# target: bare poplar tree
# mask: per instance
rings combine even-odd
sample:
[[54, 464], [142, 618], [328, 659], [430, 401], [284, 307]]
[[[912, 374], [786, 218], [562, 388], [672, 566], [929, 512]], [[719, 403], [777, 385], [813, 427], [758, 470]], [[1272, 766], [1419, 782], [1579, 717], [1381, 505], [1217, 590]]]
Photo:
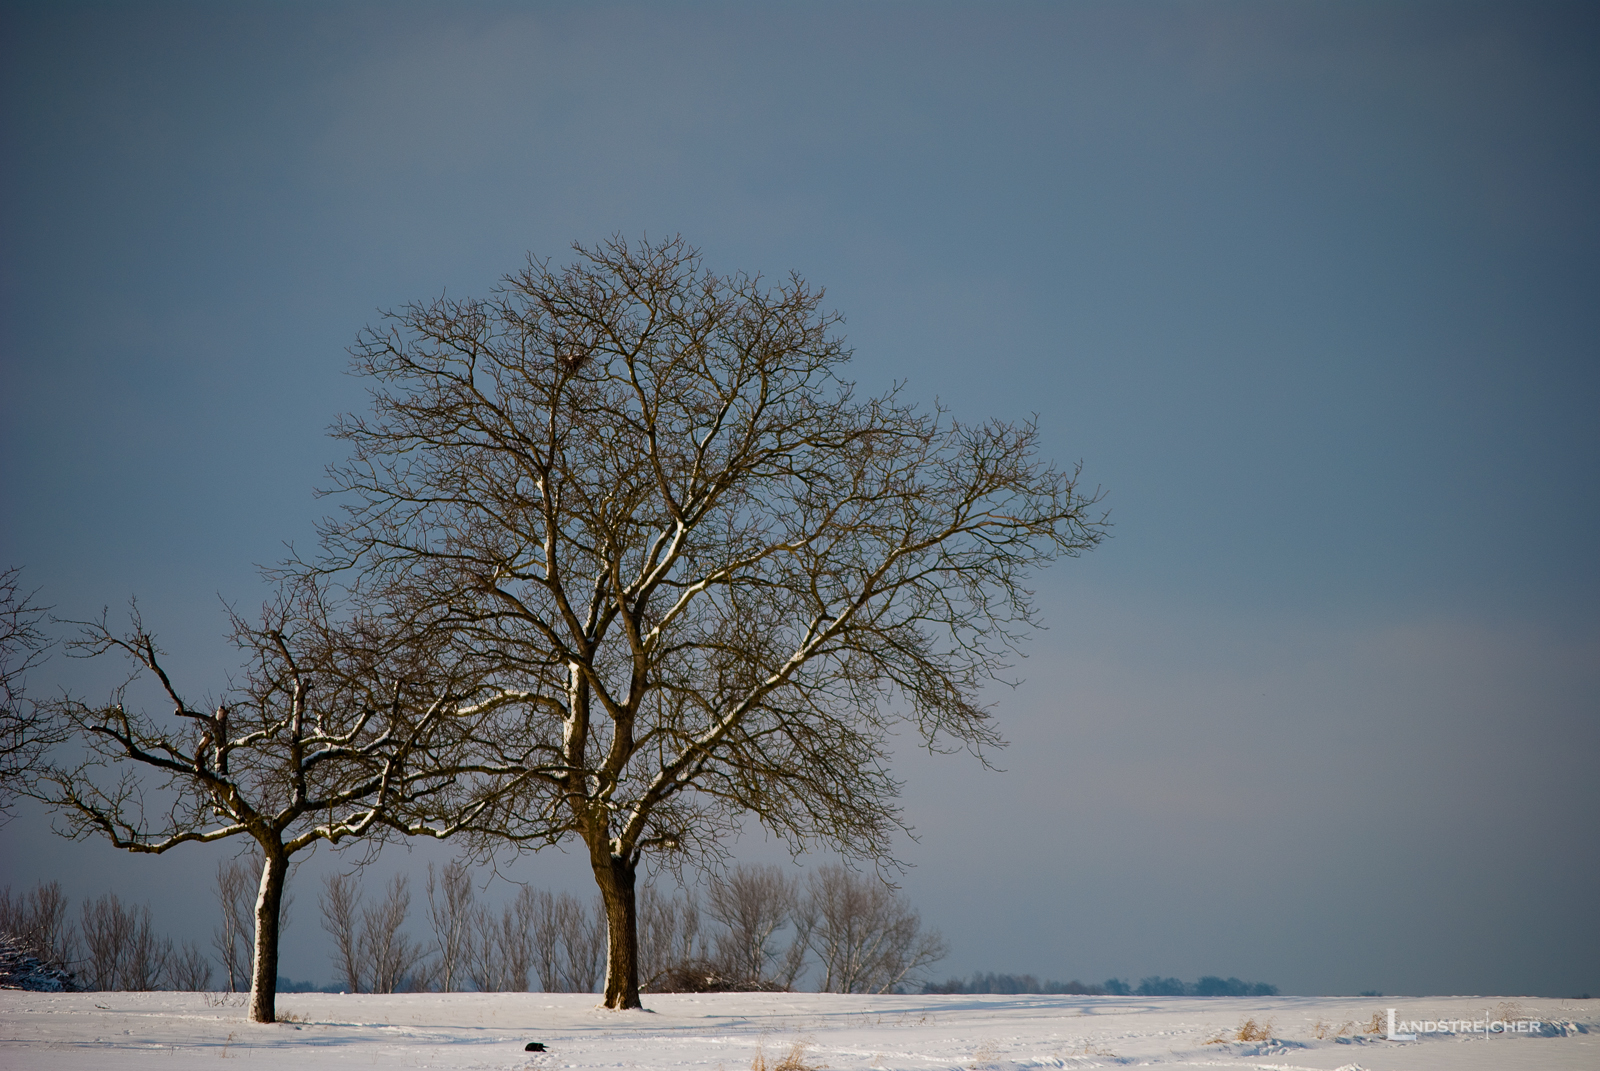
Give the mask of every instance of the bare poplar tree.
[[[49, 705], [56, 731], [78, 738], [86, 758], [43, 768], [27, 791], [64, 814], [69, 837], [106, 836], [118, 849], [161, 854], [185, 844], [247, 837], [261, 854], [261, 872], [253, 910], [254, 939], [249, 1015], [255, 1022], [273, 1022], [286, 879], [292, 857], [320, 842], [336, 843], [406, 829], [389, 809], [428, 807], [432, 835], [447, 835], [460, 817], [476, 813], [482, 804], [455, 784], [464, 771], [440, 763], [453, 721], [478, 717], [477, 687], [460, 665], [443, 661], [435, 647], [406, 642], [395, 628], [376, 630], [360, 617], [338, 621], [323, 592], [305, 580], [286, 586], [255, 627], [235, 617], [234, 642], [248, 658], [244, 683], [211, 709], [186, 701], [163, 668], [161, 652], [135, 612], [129, 634], [117, 634], [102, 621], [86, 623], [73, 651], [88, 658], [117, 651], [157, 681], [173, 712], [166, 718], [127, 708], [121, 690], [106, 705], [92, 706], [70, 697]], [[426, 802], [450, 786], [460, 810], [453, 816]], [[146, 792], [159, 800], [146, 810]]]
[[891, 991], [946, 954], [946, 945], [938, 932], [923, 932], [918, 914], [881, 880], [857, 874], [837, 864], [825, 864], [809, 874], [809, 910], [815, 919], [809, 937], [823, 969], [822, 991], [845, 993], [881, 993]]
[[247, 991], [250, 983], [251, 909], [249, 898], [259, 880], [241, 859], [218, 861], [216, 888], [222, 923], [213, 935], [213, 946], [219, 956], [227, 982], [227, 992]]
[[349, 994], [367, 991], [358, 944], [357, 917], [360, 895], [358, 882], [355, 874], [328, 874], [324, 880], [324, 889], [320, 898], [323, 926], [333, 940], [332, 957], [337, 975]]
[[583, 900], [568, 893], [552, 894], [547, 891], [535, 891], [529, 897], [533, 925], [532, 932], [533, 964], [542, 989], [547, 992], [587, 992], [593, 990], [600, 973], [605, 941], [605, 918], [603, 909], [597, 910]]
[[429, 917], [434, 932], [441, 989], [446, 993], [459, 990], [466, 973], [466, 962], [470, 955], [471, 934], [474, 911], [474, 890], [469, 871], [461, 861], [453, 860], [443, 868], [436, 893], [435, 870], [431, 862], [428, 866], [428, 875], [426, 889]]
[[556, 900], [558, 925], [561, 933], [562, 962], [561, 966], [562, 990], [570, 992], [590, 992], [595, 990], [603, 972], [606, 943], [606, 916], [603, 901], [598, 897], [588, 901], [562, 893]]
[[474, 988], [482, 992], [526, 991], [533, 956], [530, 930], [521, 926], [512, 904], [507, 904], [497, 913], [485, 906], [477, 907], [472, 914], [472, 927], [469, 934], [467, 975]]
[[375, 410], [338, 425], [354, 454], [334, 475], [348, 512], [323, 528], [326, 572], [351, 571], [386, 617], [426, 625], [435, 643], [472, 657], [506, 701], [477, 725], [486, 767], [521, 770], [522, 782], [469, 825], [480, 835], [534, 847], [576, 838], [583, 843], [609, 919], [605, 1006], [638, 1007], [636, 873], [648, 852], [714, 854], [741, 814], [752, 814], [796, 849], [820, 839], [856, 856], [884, 859], [901, 821], [888, 764], [891, 727], [909, 721], [929, 748], [983, 751], [1001, 743], [979, 689], [1003, 672], [1035, 613], [1025, 577], [1038, 565], [1094, 547], [1104, 528], [1071, 474], [1040, 461], [1034, 425], [960, 424], [941, 409], [921, 412], [894, 392], [862, 400], [842, 377], [850, 355], [819, 292], [793, 276], [778, 284], [709, 272], [682, 239], [633, 246], [614, 238], [560, 271], [533, 260], [488, 299], [408, 305], [361, 335], [351, 353], [371, 387]]
[[565, 987], [561, 972], [561, 933], [555, 917], [555, 897], [548, 890], [530, 891], [529, 908], [532, 922], [530, 942], [533, 966], [541, 990], [547, 992], [563, 991]]
[[529, 977], [536, 956], [534, 937], [540, 905], [540, 893], [527, 886], [521, 886], [512, 902], [503, 905], [498, 915], [483, 906], [473, 911], [469, 947], [469, 976], [476, 989], [483, 991], [526, 992], [529, 986]]

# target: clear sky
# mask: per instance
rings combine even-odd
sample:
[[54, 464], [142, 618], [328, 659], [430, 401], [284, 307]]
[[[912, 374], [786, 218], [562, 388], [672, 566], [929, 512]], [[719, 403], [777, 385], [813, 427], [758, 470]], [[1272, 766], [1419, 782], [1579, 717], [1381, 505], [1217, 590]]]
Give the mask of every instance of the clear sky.
[[[343, 351], [381, 308], [441, 294], [481, 294], [531, 252], [564, 260], [570, 241], [683, 233], [715, 269], [802, 273], [843, 313], [864, 390], [896, 382], [967, 417], [1039, 418], [1051, 453], [1106, 490], [1116, 529], [1107, 546], [1038, 577], [1045, 622], [1018, 671], [1026, 683], [993, 695], [1011, 746], [994, 774], [961, 757], [905, 756], [907, 894], [953, 946], [940, 974], [990, 970], [1058, 977], [1231, 974], [1302, 992], [1600, 994], [1600, 8], [1542, 3], [562, 4], [78, 4], [0, 5], [0, 553], [66, 618], [138, 600], [192, 694], [221, 688], [230, 665], [219, 598], [248, 609], [266, 594], [254, 568], [312, 543], [323, 467], [342, 455], [325, 426], [365, 400]], [[0, 885], [58, 876], [77, 899], [117, 886], [176, 933], [213, 913], [205, 888], [221, 851], [198, 847], [154, 861], [51, 839], [26, 807], [0, 834]], [[327, 981], [314, 904], [319, 858], [301, 874], [284, 973]], [[32, 683], [105, 692], [112, 674], [56, 657]], [[544, 855], [513, 867], [533, 882], [582, 888], [576, 860]], [[430, 855], [398, 853], [383, 865], [416, 869]]]

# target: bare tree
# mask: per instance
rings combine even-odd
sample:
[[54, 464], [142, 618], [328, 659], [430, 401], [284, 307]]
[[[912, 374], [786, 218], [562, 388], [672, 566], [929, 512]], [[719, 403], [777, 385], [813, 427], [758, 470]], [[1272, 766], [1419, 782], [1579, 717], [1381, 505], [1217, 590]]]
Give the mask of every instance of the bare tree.
[[589, 902], [565, 893], [556, 898], [556, 914], [561, 934], [562, 960], [561, 964], [562, 990], [570, 992], [592, 992], [602, 976], [606, 943], [606, 915], [603, 902], [598, 896]]
[[583, 843], [609, 919], [605, 1006], [638, 1007], [636, 878], [647, 852], [715, 854], [741, 814], [752, 814], [797, 850], [819, 839], [856, 856], [884, 859], [901, 821], [888, 764], [891, 727], [909, 720], [930, 748], [984, 750], [1001, 744], [979, 689], [999, 674], [1034, 618], [1027, 573], [1052, 559], [1094, 547], [1105, 525], [1070, 474], [1040, 461], [1034, 425], [960, 424], [940, 409], [920, 411], [893, 392], [861, 401], [842, 377], [849, 354], [818, 292], [795, 276], [771, 288], [755, 277], [714, 275], [680, 239], [634, 247], [614, 238], [560, 271], [533, 260], [487, 300], [444, 300], [404, 307], [355, 343], [355, 367], [372, 382], [373, 414], [347, 417], [337, 428], [354, 453], [333, 475], [348, 512], [325, 526], [323, 571], [351, 573], [387, 618], [422, 623], [435, 645], [474, 659], [505, 701], [477, 724], [486, 767], [520, 770], [522, 782], [469, 824], [478, 835], [535, 847], [575, 837]]
[[135, 921], [113, 893], [83, 904], [81, 928], [85, 947], [82, 976], [85, 987], [92, 990], [113, 990], [121, 988], [122, 970], [130, 942], [130, 933]]
[[167, 964], [172, 955], [172, 941], [155, 934], [150, 906], [125, 907], [113, 892], [83, 904], [81, 925], [86, 953], [83, 972], [86, 988], [97, 990], [151, 990], [162, 986]]
[[7, 817], [13, 799], [33, 777], [39, 761], [47, 748], [61, 739], [61, 731], [26, 693], [26, 673], [44, 660], [52, 643], [39, 627], [48, 609], [34, 603], [32, 594], [18, 594], [21, 569], [14, 567], [0, 570], [0, 821]]
[[357, 934], [357, 914], [360, 895], [356, 875], [347, 873], [326, 875], [320, 902], [324, 928], [333, 940], [332, 957], [337, 975], [349, 993], [358, 993], [366, 991]]
[[358, 943], [359, 954], [370, 972], [370, 991], [376, 993], [396, 993], [421, 988], [418, 970], [426, 953], [426, 949], [402, 931], [408, 914], [410, 902], [409, 878], [398, 874], [392, 878], [385, 891], [384, 900], [361, 910], [361, 927]]
[[778, 949], [775, 934], [787, 925], [794, 910], [797, 881], [775, 865], [762, 866], [738, 865], [723, 874], [711, 876], [708, 893], [707, 912], [723, 929], [715, 937], [716, 965], [726, 976], [750, 982], [768, 981], [788, 973], [786, 957]]
[[599, 976], [605, 939], [605, 918], [603, 908], [598, 911], [582, 900], [568, 893], [552, 894], [546, 891], [536, 891], [529, 896], [533, 923], [533, 961], [542, 989], [547, 992], [587, 992], [593, 990]]
[[527, 992], [534, 958], [533, 936], [537, 911], [537, 892], [523, 885], [513, 901], [503, 906], [499, 916], [482, 906], [473, 911], [468, 973], [476, 989], [486, 992]]
[[[477, 717], [476, 685], [431, 648], [406, 643], [395, 629], [383, 629], [381, 641], [362, 619], [338, 621], [323, 592], [306, 581], [287, 586], [256, 627], [234, 618], [234, 641], [248, 659], [244, 683], [211, 709], [185, 701], [163, 667], [161, 652], [134, 612], [131, 632], [120, 636], [102, 621], [86, 623], [73, 651], [87, 658], [118, 651], [158, 682], [174, 712], [166, 719], [127, 708], [121, 690], [105, 705], [91, 706], [70, 697], [49, 705], [54, 730], [78, 738], [85, 758], [43, 768], [27, 791], [64, 814], [68, 837], [106, 836], [116, 848], [160, 854], [182, 845], [248, 837], [260, 854], [261, 870], [255, 902], [250, 1018], [273, 1022], [285, 885], [292, 856], [320, 842], [337, 843], [405, 829], [390, 807], [418, 808], [448, 785], [466, 815], [482, 805], [453, 785], [462, 771], [438, 764], [452, 721]], [[428, 811], [433, 835], [448, 835], [454, 819], [436, 807]], [[157, 799], [147, 810], [147, 792]]]
[[470, 955], [474, 909], [474, 890], [469, 871], [461, 861], [453, 860], [443, 868], [436, 895], [435, 870], [429, 863], [426, 889], [429, 917], [435, 936], [440, 984], [444, 993], [459, 990], [466, 973], [466, 963]]
[[187, 992], [205, 992], [211, 990], [212, 964], [210, 958], [191, 942], [184, 941], [180, 952], [174, 954], [168, 965], [168, 981], [172, 989]]
[[646, 885], [638, 895], [638, 943], [639, 969], [642, 990], [654, 990], [669, 969], [705, 958], [705, 948], [698, 940], [700, 934], [700, 913], [697, 899], [691, 894], [685, 897], [660, 895], [652, 885]]
[[66, 970], [77, 960], [77, 930], [68, 916], [68, 900], [57, 881], [39, 882], [30, 892], [13, 896], [9, 886], [0, 891], [0, 932], [19, 938], [28, 951], [49, 966]]
[[136, 991], [144, 991], [162, 988], [166, 985], [169, 966], [175, 955], [172, 939], [154, 933], [150, 907], [146, 905], [135, 912], [135, 923], [129, 933], [129, 943], [123, 965], [121, 984], [117, 988]]
[[219, 861], [216, 879], [216, 892], [221, 913], [221, 924], [213, 935], [213, 946], [219, 956], [227, 982], [227, 992], [237, 992], [250, 986], [251, 911], [248, 898], [259, 879], [252, 881], [251, 869], [241, 859]]
[[891, 991], [946, 954], [946, 945], [938, 932], [923, 932], [919, 916], [883, 881], [852, 872], [839, 864], [825, 864], [809, 874], [809, 912], [815, 921], [808, 936], [824, 970], [821, 991], [847, 993], [881, 993]]

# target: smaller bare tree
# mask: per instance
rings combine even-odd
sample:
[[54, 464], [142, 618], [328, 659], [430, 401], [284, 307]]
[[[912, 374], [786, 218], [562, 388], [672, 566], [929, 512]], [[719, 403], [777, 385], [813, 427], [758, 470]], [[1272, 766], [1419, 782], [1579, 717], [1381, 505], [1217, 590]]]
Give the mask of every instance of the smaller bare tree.
[[444, 866], [436, 887], [434, 865], [429, 863], [426, 890], [429, 918], [434, 932], [440, 986], [445, 993], [459, 990], [464, 979], [470, 951], [475, 894], [470, 874], [464, 863], [454, 860]]
[[652, 885], [646, 885], [639, 895], [639, 953], [641, 989], [656, 991], [670, 969], [704, 958], [705, 948], [700, 940], [700, 912], [697, 899], [692, 893], [684, 897], [660, 895]]
[[910, 981], [918, 972], [944, 956], [948, 948], [937, 931], [923, 932], [919, 916], [884, 882], [863, 876], [836, 864], [825, 864], [810, 873], [808, 912], [814, 920], [809, 935], [811, 948], [816, 952], [824, 972], [821, 991], [845, 993], [884, 993]]
[[336, 974], [348, 993], [360, 993], [366, 990], [357, 934], [357, 910], [361, 897], [356, 875], [347, 873], [326, 875], [320, 902], [324, 928], [333, 940], [332, 955]]
[[362, 925], [358, 943], [360, 955], [369, 967], [372, 992], [384, 994], [410, 991], [424, 986], [426, 980], [418, 975], [427, 950], [402, 931], [408, 914], [411, 897], [408, 878], [397, 874], [389, 881], [383, 901], [361, 910]]
[[86, 988], [97, 990], [149, 990], [159, 988], [163, 982], [167, 964], [172, 954], [172, 942], [155, 934], [149, 906], [125, 907], [113, 892], [83, 904], [82, 929], [86, 951], [84, 978]]
[[132, 912], [137, 918], [129, 933], [130, 939], [123, 968], [120, 989], [135, 991], [147, 991], [163, 988], [167, 983], [168, 968], [174, 957], [173, 941], [156, 933], [153, 928], [151, 911], [148, 904]]
[[751, 983], [771, 980], [785, 973], [786, 958], [778, 947], [777, 933], [787, 925], [794, 911], [797, 881], [775, 865], [762, 866], [738, 865], [725, 873], [712, 875], [708, 891], [708, 913], [722, 928], [715, 938], [715, 964], [727, 977]]
[[41, 882], [30, 892], [13, 897], [9, 886], [0, 891], [0, 932], [19, 938], [30, 953], [49, 966], [65, 970], [77, 959], [77, 933], [67, 911], [68, 899], [62, 891], [59, 882]]
[[498, 916], [482, 906], [474, 911], [469, 970], [472, 983], [480, 991], [527, 992], [535, 954], [534, 935], [539, 906], [539, 893], [523, 885], [512, 902], [503, 906]]
[[82, 977], [85, 988], [92, 990], [119, 990], [123, 962], [127, 954], [129, 934], [133, 921], [113, 892], [83, 905], [81, 926], [85, 949]]
[[221, 924], [213, 935], [213, 946], [218, 954], [226, 979], [228, 993], [249, 989], [250, 946], [251, 942], [251, 907], [248, 897], [255, 885], [248, 865], [238, 859], [219, 861], [216, 878], [216, 891], [221, 913]]
[[209, 957], [191, 942], [185, 941], [180, 952], [173, 955], [168, 965], [168, 981], [171, 989], [187, 992], [202, 992], [210, 990], [212, 964]]
[[[65, 697], [48, 705], [54, 733], [76, 738], [83, 746], [66, 764], [50, 763], [22, 787], [63, 815], [68, 837], [104, 836], [120, 849], [158, 855], [183, 845], [237, 838], [251, 842], [263, 861], [253, 911], [254, 937], [249, 1015], [256, 1022], [274, 1022], [279, 940], [292, 857], [317, 845], [394, 834], [450, 835], [486, 804], [478, 793], [484, 777], [516, 773], [454, 763], [459, 733], [486, 709], [473, 698], [482, 692], [465, 660], [444, 663], [426, 639], [401, 630], [377, 635], [371, 618], [343, 621], [310, 577], [289, 584], [255, 627], [236, 616], [234, 641], [249, 658], [245, 679], [222, 704], [192, 704], [184, 699], [163, 667], [161, 651], [134, 611], [131, 633], [119, 636], [102, 621], [85, 623], [72, 649], [85, 658], [119, 652], [156, 681], [172, 707], [167, 717], [125, 707], [122, 689], [100, 706]], [[491, 694], [487, 707], [506, 701]]]
[[605, 918], [598, 905], [592, 906], [566, 892], [556, 895], [541, 890], [533, 894], [534, 938], [534, 964], [543, 990], [547, 992], [588, 992], [594, 989], [601, 970], [601, 954], [605, 946]]

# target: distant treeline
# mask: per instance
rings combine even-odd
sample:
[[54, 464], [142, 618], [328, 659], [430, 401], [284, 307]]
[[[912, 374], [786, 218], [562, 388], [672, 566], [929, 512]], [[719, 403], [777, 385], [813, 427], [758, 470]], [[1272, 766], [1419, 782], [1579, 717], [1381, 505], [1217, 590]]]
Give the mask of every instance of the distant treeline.
[[1102, 995], [1115, 991], [1100, 985], [1082, 983], [1076, 980], [1064, 983], [1052, 980], [1042, 982], [1032, 974], [1017, 974], [973, 973], [969, 981], [953, 978], [941, 983], [926, 983], [921, 991], [926, 994], [1051, 994]]
[[1017, 975], [978, 972], [968, 980], [952, 978], [944, 982], [924, 984], [922, 992], [928, 994], [1052, 994], [1085, 995], [1194, 996], [1273, 996], [1278, 994], [1277, 987], [1268, 983], [1243, 981], [1235, 977], [1205, 976], [1190, 984], [1177, 978], [1145, 977], [1135, 987], [1123, 979], [1111, 978], [1100, 984], [1086, 984], [1076, 980], [1065, 982], [1050, 980], [1042, 982], [1032, 974]]

